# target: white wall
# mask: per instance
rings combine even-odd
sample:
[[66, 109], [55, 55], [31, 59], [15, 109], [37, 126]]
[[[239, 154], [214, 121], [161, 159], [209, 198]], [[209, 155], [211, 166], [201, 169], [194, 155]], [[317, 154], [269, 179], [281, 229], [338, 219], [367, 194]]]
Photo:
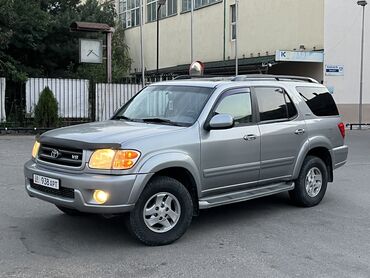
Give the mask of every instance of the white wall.
[[[248, 58], [252, 52], [256, 56], [259, 51], [263, 57], [267, 52], [271, 55], [275, 55], [275, 50], [288, 50], [299, 49], [299, 45], [304, 45], [307, 50], [318, 49], [323, 49], [324, 45], [324, 0], [239, 0], [239, 39], [238, 44], [240, 55], [244, 55]], [[227, 55], [234, 57], [234, 43], [230, 41], [230, 33], [228, 33], [226, 44]], [[230, 23], [229, 12], [231, 4], [235, 3], [235, 0], [226, 0], [227, 5], [226, 22]], [[227, 33], [231, 29], [227, 28]]]
[[[325, 65], [344, 65], [344, 76], [324, 76], [326, 86], [334, 87], [334, 97], [339, 107], [347, 122], [358, 122], [358, 114], [360, 71], [360, 57], [361, 29], [362, 7], [358, 6], [356, 0], [325, 0]], [[370, 56], [370, 6], [366, 6], [366, 11], [365, 56], [363, 103], [365, 104], [364, 117], [365, 121], [370, 122], [370, 66], [369, 62]]]

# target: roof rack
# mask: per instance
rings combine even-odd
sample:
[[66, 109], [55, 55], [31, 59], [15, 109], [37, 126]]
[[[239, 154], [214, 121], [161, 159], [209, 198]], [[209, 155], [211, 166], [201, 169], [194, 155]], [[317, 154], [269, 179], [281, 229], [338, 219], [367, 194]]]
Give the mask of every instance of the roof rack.
[[248, 81], [266, 79], [272, 79], [277, 81], [290, 80], [296, 81], [300, 81], [319, 84], [320, 83], [316, 80], [312, 78], [299, 76], [279, 75], [275, 75], [255, 74], [251, 74], [249, 75], [238, 75], [231, 79], [233, 81]]
[[257, 74], [249, 74], [245, 75], [240, 75], [232, 77], [228, 76], [206, 75], [198, 76], [184, 75], [180, 75], [174, 78], [174, 80], [198, 79], [220, 80], [241, 81], [253, 81], [265, 79], [273, 80], [278, 81], [288, 81], [286, 80], [295, 81], [299, 81], [304, 82], [315, 83], [319, 84], [320, 83], [316, 80], [312, 78], [308, 77], [297, 76], [283, 75], [277, 75]]
[[234, 77], [229, 77], [217, 75], [202, 75], [198, 76], [192, 75], [179, 75], [174, 78], [174, 80], [178, 80], [195, 79], [218, 79], [216, 78], [223, 79], [228, 79], [230, 80]]

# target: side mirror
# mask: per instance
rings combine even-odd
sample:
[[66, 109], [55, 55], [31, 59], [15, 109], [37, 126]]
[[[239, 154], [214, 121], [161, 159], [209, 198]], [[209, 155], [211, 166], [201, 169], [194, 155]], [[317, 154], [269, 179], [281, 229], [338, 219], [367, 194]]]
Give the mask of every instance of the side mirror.
[[214, 116], [213, 116], [210, 121], [208, 126], [210, 130], [211, 129], [225, 129], [232, 128], [234, 125], [234, 118], [229, 114], [219, 114]]

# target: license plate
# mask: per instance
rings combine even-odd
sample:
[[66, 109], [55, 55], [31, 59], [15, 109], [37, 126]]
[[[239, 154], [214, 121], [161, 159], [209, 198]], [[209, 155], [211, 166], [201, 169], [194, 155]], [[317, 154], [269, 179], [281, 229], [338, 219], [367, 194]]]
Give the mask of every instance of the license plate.
[[47, 177], [34, 174], [33, 177], [33, 182], [36, 184], [47, 187], [59, 190], [59, 180]]

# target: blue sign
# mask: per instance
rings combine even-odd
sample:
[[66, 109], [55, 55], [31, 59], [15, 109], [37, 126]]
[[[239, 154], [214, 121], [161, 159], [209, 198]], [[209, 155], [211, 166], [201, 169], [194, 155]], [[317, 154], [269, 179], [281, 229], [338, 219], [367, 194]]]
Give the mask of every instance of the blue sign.
[[325, 65], [325, 75], [330, 76], [343, 76], [344, 74], [344, 66], [342, 65]]
[[321, 51], [286, 51], [278, 50], [276, 51], [275, 60], [278, 61], [301, 62], [317, 62], [322, 63], [324, 60], [324, 53]]

